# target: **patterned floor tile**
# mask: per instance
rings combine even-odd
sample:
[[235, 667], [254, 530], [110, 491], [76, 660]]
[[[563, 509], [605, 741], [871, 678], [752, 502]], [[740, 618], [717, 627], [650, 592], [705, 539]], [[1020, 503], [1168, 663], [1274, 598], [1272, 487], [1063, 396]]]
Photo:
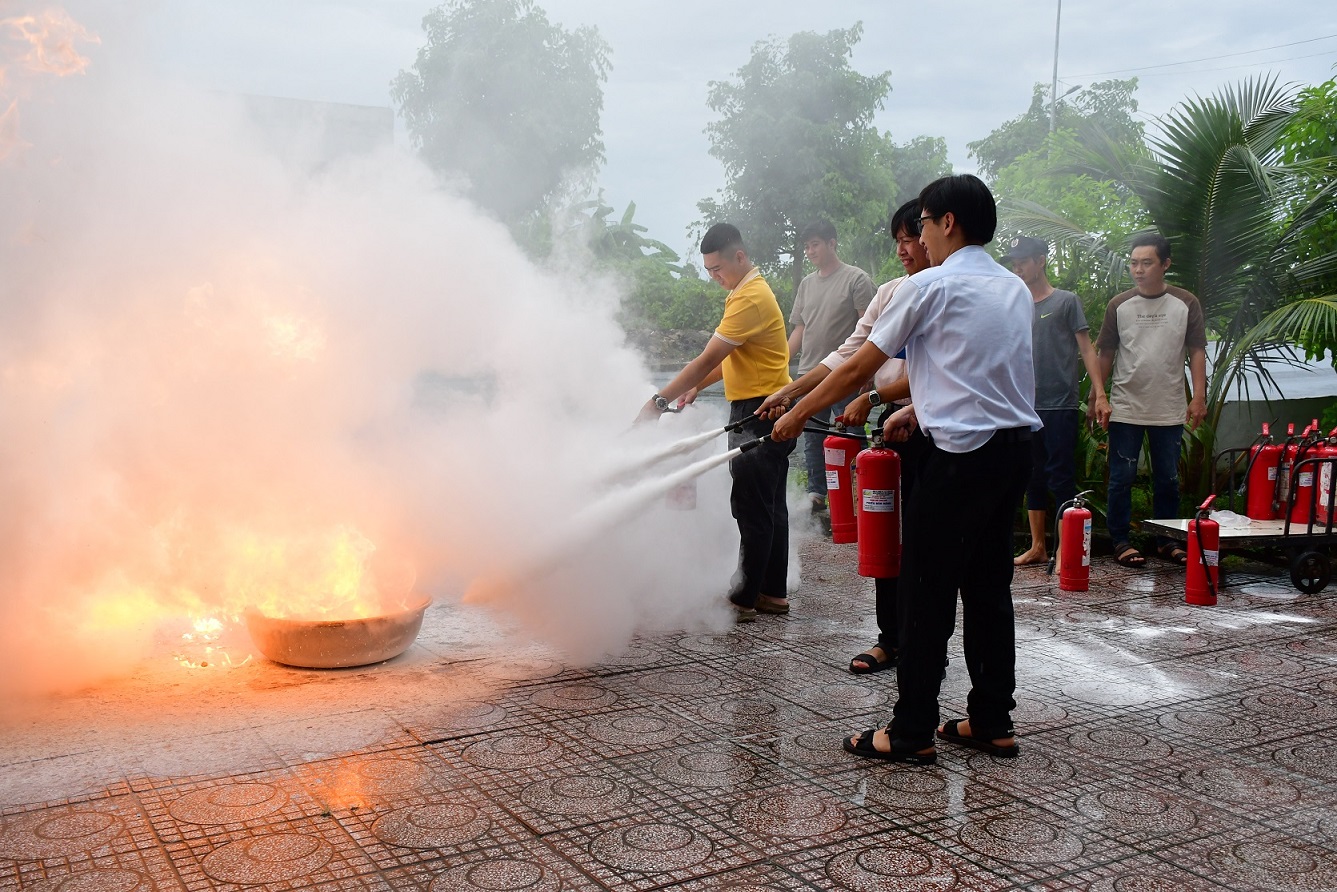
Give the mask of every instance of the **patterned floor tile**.
[[1011, 882], [1003, 876], [981, 867], [959, 853], [942, 847], [919, 835], [906, 831], [891, 831], [805, 851], [771, 860], [774, 865], [801, 878], [819, 889], [843, 892], [883, 892], [887, 890], [905, 890], [909, 892], [990, 892], [1011, 887]]
[[687, 814], [679, 814], [662, 819], [642, 818], [594, 824], [546, 837], [543, 841], [584, 872], [612, 890], [645, 890], [698, 878], [754, 863], [760, 857], [755, 848], [700, 818]]
[[545, 844], [536, 841], [483, 849], [466, 855], [429, 860], [383, 873], [387, 884], [398, 892], [587, 892], [604, 892], [607, 888], [582, 873]]
[[1160, 857], [1230, 889], [1276, 892], [1296, 892], [1337, 888], [1337, 856], [1330, 843], [1323, 845], [1277, 833], [1260, 833], [1257, 828], [1238, 828], [1201, 842], [1160, 852]]
[[133, 796], [127, 795], [75, 804], [6, 813], [0, 820], [0, 887], [15, 886], [26, 887], [39, 881], [61, 885], [77, 873], [97, 882], [118, 877], [125, 882], [155, 882], [161, 877], [170, 890], [170, 869], [153, 828]]

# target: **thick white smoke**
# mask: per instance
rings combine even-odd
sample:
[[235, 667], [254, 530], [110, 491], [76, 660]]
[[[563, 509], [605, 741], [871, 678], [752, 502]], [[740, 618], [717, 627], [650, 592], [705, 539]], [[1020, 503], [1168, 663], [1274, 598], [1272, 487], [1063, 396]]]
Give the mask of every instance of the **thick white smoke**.
[[[449, 598], [551, 546], [567, 519], [598, 497], [606, 470], [722, 420], [705, 411], [629, 435], [629, 421], [654, 386], [611, 318], [618, 297], [610, 285], [547, 273], [528, 262], [503, 229], [448, 193], [411, 156], [389, 149], [308, 171], [276, 159], [235, 100], [154, 82], [137, 74], [112, 40], [69, 39], [90, 65], [67, 77], [17, 64], [22, 41], [12, 27], [0, 39], [5, 68], [0, 92], [0, 434], [0, 645], [13, 662], [0, 687], [27, 692], [84, 684], [135, 663], [163, 625], [260, 604], [301, 614], [338, 597], [370, 594], [392, 604], [416, 572], [418, 591]], [[580, 659], [618, 648], [636, 628], [718, 623], [738, 541], [725, 502], [726, 472], [702, 478], [699, 510], [674, 513], [655, 500], [639, 516], [577, 546], [563, 565], [514, 587], [498, 600], [524, 631]]]

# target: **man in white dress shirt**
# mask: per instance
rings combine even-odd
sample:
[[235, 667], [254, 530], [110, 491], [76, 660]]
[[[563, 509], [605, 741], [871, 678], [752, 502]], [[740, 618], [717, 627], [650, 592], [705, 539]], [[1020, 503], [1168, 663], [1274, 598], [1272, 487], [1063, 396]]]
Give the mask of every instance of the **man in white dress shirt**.
[[[805, 404], [817, 406], [867, 378], [890, 357], [905, 348], [915, 405], [896, 411], [887, 422], [887, 430], [904, 434], [919, 425], [930, 441], [915, 493], [907, 506], [899, 602], [901, 647], [897, 670], [898, 698], [890, 725], [843, 740], [844, 749], [859, 756], [913, 764], [934, 764], [937, 738], [1006, 758], [1018, 754], [1011, 718], [1015, 685], [1015, 636], [1010, 585], [1013, 577], [1012, 525], [1031, 470], [1031, 434], [1041, 426], [1034, 408], [1034, 375], [1031, 352], [1032, 298], [1024, 283], [983, 251], [997, 227], [996, 203], [984, 183], [972, 175], [954, 175], [934, 181], [921, 192], [921, 240], [934, 267], [911, 276], [874, 325], [867, 343], [774, 426], [774, 439], [793, 439], [806, 421]], [[962, 599], [965, 660], [972, 682], [965, 718], [939, 723], [937, 699], [947, 642], [954, 631], [957, 592]]]

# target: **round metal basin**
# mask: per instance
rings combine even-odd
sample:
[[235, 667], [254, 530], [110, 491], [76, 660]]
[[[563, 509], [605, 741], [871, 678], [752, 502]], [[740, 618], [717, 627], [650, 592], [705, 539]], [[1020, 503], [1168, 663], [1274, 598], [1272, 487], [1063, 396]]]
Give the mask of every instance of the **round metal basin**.
[[251, 610], [244, 615], [247, 628], [256, 646], [266, 658], [285, 665], [307, 668], [338, 668], [360, 666], [388, 660], [407, 650], [419, 632], [425, 610], [431, 603], [431, 598], [423, 598], [419, 603], [402, 611], [374, 617], [345, 620], [309, 620], [268, 617]]

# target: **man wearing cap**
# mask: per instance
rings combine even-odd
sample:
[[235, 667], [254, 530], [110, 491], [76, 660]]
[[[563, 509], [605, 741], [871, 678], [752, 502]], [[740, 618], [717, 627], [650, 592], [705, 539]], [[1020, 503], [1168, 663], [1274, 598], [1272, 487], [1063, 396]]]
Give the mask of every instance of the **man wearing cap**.
[[1089, 399], [1093, 414], [1101, 412], [1106, 400], [1102, 378], [1080, 299], [1074, 292], [1053, 288], [1045, 272], [1049, 245], [1038, 238], [1023, 236], [1013, 240], [1003, 260], [1026, 285], [1033, 299], [1032, 345], [1035, 376], [1035, 409], [1044, 426], [1032, 439], [1032, 470], [1027, 492], [1028, 519], [1031, 537], [1030, 547], [1013, 561], [1019, 566], [1047, 563], [1046, 543], [1046, 503], [1052, 493], [1057, 508], [1076, 495], [1075, 454], [1079, 422], [1079, 357], [1091, 380]]

